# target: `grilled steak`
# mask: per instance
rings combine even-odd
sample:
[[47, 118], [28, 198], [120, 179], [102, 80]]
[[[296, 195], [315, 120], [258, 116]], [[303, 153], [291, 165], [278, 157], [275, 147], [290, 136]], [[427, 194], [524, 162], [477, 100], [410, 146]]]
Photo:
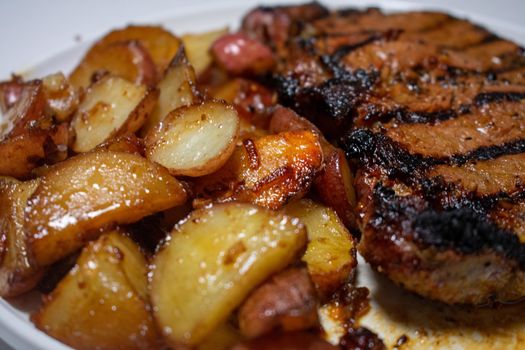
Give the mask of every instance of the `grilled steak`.
[[271, 47], [279, 62], [269, 80], [279, 93], [280, 101], [314, 122], [333, 141], [339, 144], [356, 167], [357, 211], [361, 233], [360, 252], [373, 267], [400, 285], [421, 295], [449, 303], [483, 304], [492, 301], [512, 301], [525, 297], [525, 56], [523, 48], [465, 20], [434, 12], [415, 12], [386, 14], [377, 9], [329, 11], [317, 3], [291, 7], [259, 8], [246, 15], [241, 31]]

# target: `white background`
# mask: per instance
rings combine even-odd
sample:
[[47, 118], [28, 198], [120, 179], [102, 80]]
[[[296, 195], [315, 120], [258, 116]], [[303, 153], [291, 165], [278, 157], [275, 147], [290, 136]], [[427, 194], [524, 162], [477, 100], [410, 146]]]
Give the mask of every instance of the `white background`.
[[[180, 34], [192, 28], [203, 30], [231, 23], [232, 18], [227, 16], [221, 18], [220, 10], [216, 15], [209, 7], [233, 7], [240, 4], [248, 8], [260, 3], [271, 4], [273, 1], [257, 0], [229, 0], [225, 1], [201, 0], [155, 0], [143, 1], [121, 0], [97, 0], [93, 1], [63, 0], [32, 1], [26, 0], [11, 1], [7, 0], [0, 0], [0, 79], [6, 79], [11, 72], [25, 72], [33, 66], [58, 54], [100, 36], [112, 28], [118, 27], [131, 23], [154, 23], [159, 20], [183, 16], [187, 12], [192, 12], [196, 9], [208, 12], [206, 16], [199, 17], [195, 23], [190, 21], [170, 23], [170, 27]], [[525, 45], [525, 32], [521, 30], [521, 36], [513, 34], [520, 33], [519, 26], [525, 26], [525, 0], [441, 0], [420, 0], [411, 2], [417, 6], [440, 10], [447, 10], [463, 16], [488, 19], [484, 23], [491, 23], [493, 29], [499, 30], [499, 34], [520, 40]], [[375, 4], [386, 4], [392, 7], [410, 9], [414, 5], [402, 6], [398, 1], [380, 0], [348, 0], [348, 4], [362, 6]], [[0, 349], [11, 349], [0, 340]], [[503, 27], [516, 28], [516, 30], [502, 30]], [[325, 0], [323, 4], [330, 5], [330, 0]], [[0, 309], [0, 315], [7, 311]], [[287, 2], [301, 2], [295, 0], [291, 0]], [[5, 334], [0, 328], [0, 333]]]

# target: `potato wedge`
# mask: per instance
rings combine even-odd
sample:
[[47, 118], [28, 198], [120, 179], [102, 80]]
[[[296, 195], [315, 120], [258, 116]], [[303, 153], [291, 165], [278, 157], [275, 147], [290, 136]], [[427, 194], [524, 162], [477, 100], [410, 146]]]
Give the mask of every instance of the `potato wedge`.
[[31, 263], [29, 259], [26, 238], [26, 234], [23, 229], [24, 215], [27, 200], [36, 188], [38, 184], [38, 180], [34, 180], [26, 182], [20, 182], [14, 179], [5, 177], [0, 177], [0, 285], [0, 297], [12, 297], [28, 291], [36, 285], [42, 276], [44, 271], [38, 268]]
[[334, 210], [309, 200], [305, 199], [288, 204], [283, 211], [288, 215], [298, 218], [306, 226], [309, 242], [305, 253], [302, 259], [306, 264], [311, 277], [318, 290], [323, 297], [328, 297], [345, 283], [352, 278], [357, 263], [355, 241], [338, 217]]
[[119, 42], [130, 41], [138, 41], [144, 46], [151, 57], [157, 68], [157, 73], [162, 74], [178, 51], [181, 45], [180, 39], [162, 27], [158, 26], [131, 25], [121, 29], [113, 30], [98, 41], [90, 51], [95, 51]]
[[235, 143], [239, 128], [239, 117], [234, 108], [223, 102], [209, 100], [201, 104], [178, 108], [170, 113], [159, 125], [149, 133], [145, 139], [146, 152], [147, 158], [164, 166], [174, 175], [200, 176], [212, 173], [221, 167], [228, 159], [234, 151]]
[[87, 88], [92, 82], [94, 75], [106, 72], [138, 84], [153, 86], [157, 80], [157, 74], [156, 67], [146, 48], [138, 41], [124, 41], [122, 42], [116, 42], [103, 47], [96, 47], [90, 50], [75, 69], [71, 73], [69, 77], [70, 83], [77, 88]]
[[287, 266], [304, 247], [306, 237], [303, 227], [284, 215], [248, 204], [236, 203], [227, 203], [193, 211], [188, 218], [172, 232], [171, 238], [154, 259], [151, 282], [151, 296], [155, 317], [169, 344], [174, 347], [181, 344], [193, 346], [203, 342], [218, 326], [224, 323], [235, 308], [239, 306], [252, 289], [271, 275]]
[[0, 175], [12, 176], [21, 179], [29, 178], [33, 169], [45, 164], [52, 164], [67, 158], [67, 153], [69, 138], [68, 124], [63, 123], [58, 125], [52, 125], [48, 130], [42, 129], [36, 129], [14, 137], [10, 137], [0, 142]]
[[43, 176], [40, 184], [29, 200], [24, 222], [33, 258], [38, 265], [43, 266], [51, 264], [81, 247], [85, 242], [96, 238], [101, 234], [101, 230], [117, 223], [133, 223], [147, 215], [184, 203], [186, 194], [181, 184], [164, 169], [135, 154], [105, 151], [82, 154], [60, 163]]
[[236, 149], [234, 153], [225, 166], [215, 173], [198, 179], [194, 181], [196, 197], [202, 199], [211, 199], [218, 202], [236, 200], [252, 203], [272, 209], [278, 209], [290, 200], [300, 198], [306, 193], [322, 164], [323, 159], [321, 147], [317, 136], [309, 131], [296, 131], [265, 136], [256, 140], [246, 139]]
[[74, 152], [88, 152], [98, 145], [111, 138], [128, 133], [133, 133], [139, 129], [155, 106], [158, 96], [158, 90], [148, 88], [143, 85], [136, 85], [118, 77], [112, 76], [105, 76], [89, 88], [72, 121], [71, 125], [76, 134], [73, 148]]
[[210, 48], [214, 41], [220, 37], [228, 33], [229, 29], [226, 27], [221, 29], [195, 34], [186, 34], [181, 37], [185, 50], [186, 54], [190, 63], [193, 67], [197, 76], [201, 75], [212, 62], [212, 57], [210, 53]]
[[52, 115], [57, 121], [62, 122], [68, 121], [78, 106], [80, 98], [78, 90], [73, 87], [66, 79], [63, 73], [57, 73], [44, 77], [42, 80], [43, 90], [46, 101], [46, 110], [47, 114]]
[[160, 341], [147, 301], [147, 262], [136, 245], [128, 238], [116, 232], [112, 232], [102, 236], [84, 248], [74, 267], [50, 295], [45, 298], [43, 306], [32, 318], [36, 326], [51, 336], [77, 349], [158, 349]]
[[166, 71], [162, 79], [157, 86], [160, 92], [158, 102], [152, 113], [148, 118], [142, 130], [144, 136], [156, 126], [161, 121], [165, 118], [168, 113], [177, 108], [183, 106], [187, 106], [197, 102], [198, 98], [197, 94], [195, 73], [192, 67], [187, 63], [183, 52], [179, 52]]

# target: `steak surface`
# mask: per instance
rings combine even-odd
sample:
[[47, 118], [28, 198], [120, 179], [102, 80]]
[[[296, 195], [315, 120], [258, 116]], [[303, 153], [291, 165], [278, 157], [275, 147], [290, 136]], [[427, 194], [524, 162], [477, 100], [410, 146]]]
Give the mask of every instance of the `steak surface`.
[[525, 56], [523, 48], [468, 21], [437, 12], [413, 12], [386, 14], [375, 8], [362, 10], [346, 9], [331, 12], [317, 2], [299, 6], [258, 8], [245, 16], [241, 30], [271, 47], [279, 62], [271, 77], [264, 77], [278, 92], [280, 101], [314, 122], [330, 140], [341, 146], [357, 169], [355, 186], [358, 194], [357, 215], [361, 232], [360, 252], [373, 267], [400, 285], [423, 296], [449, 303], [483, 304], [494, 301], [507, 302], [525, 298]]

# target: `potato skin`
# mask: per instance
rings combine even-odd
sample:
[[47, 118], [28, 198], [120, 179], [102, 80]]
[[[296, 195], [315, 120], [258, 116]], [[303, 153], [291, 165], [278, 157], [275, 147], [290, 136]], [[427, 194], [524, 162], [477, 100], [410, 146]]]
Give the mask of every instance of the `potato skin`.
[[27, 200], [38, 186], [39, 181], [35, 180], [24, 182], [20, 182], [12, 178], [4, 177], [0, 177], [0, 271], [0, 297], [11, 297], [19, 295], [32, 289], [38, 283], [45, 270], [38, 268], [31, 263], [26, 240], [26, 233], [23, 228], [24, 212]]
[[156, 319], [168, 342], [172, 347], [185, 346], [195, 346], [201, 343], [220, 325], [226, 322], [232, 311], [239, 306], [252, 289], [276, 272], [290, 264], [304, 247], [306, 237], [303, 227], [288, 217], [253, 205], [240, 203], [225, 203], [194, 211], [183, 223], [175, 228], [167, 242], [155, 258], [152, 265], [151, 297]]
[[167, 209], [185, 202], [186, 194], [182, 185], [163, 168], [135, 154], [107, 151], [100, 151], [82, 154], [58, 164], [42, 177], [42, 181], [28, 202], [24, 223], [34, 261], [41, 266], [49, 265], [79, 248], [86, 242], [97, 238], [101, 233], [101, 229], [113, 226], [117, 223], [132, 223], [151, 213]]
[[77, 88], [87, 88], [92, 82], [95, 75], [102, 73], [108, 73], [125, 79], [131, 82], [151, 86], [155, 85], [157, 78], [157, 74], [155, 64], [144, 46], [138, 41], [127, 41], [117, 42], [101, 47], [95, 47], [90, 50], [69, 76], [70, 83]]
[[301, 198], [308, 190], [316, 174], [320, 170], [323, 160], [322, 150], [317, 136], [309, 131], [291, 131], [262, 137], [256, 140], [246, 139], [237, 147], [232, 156], [224, 166], [218, 171], [195, 181], [195, 191], [197, 198], [209, 199], [220, 202], [236, 200], [243, 202], [249, 202], [264, 207], [276, 210], [280, 208], [290, 200]]
[[126, 349], [159, 349], [162, 341], [157, 332], [147, 301], [147, 262], [138, 248], [130, 239], [117, 232], [110, 232], [102, 236], [96, 241], [89, 243], [83, 250], [75, 265], [49, 296], [45, 296], [43, 307], [32, 316], [32, 320], [38, 328], [61, 341], [77, 349], [105, 349], [109, 350]]

